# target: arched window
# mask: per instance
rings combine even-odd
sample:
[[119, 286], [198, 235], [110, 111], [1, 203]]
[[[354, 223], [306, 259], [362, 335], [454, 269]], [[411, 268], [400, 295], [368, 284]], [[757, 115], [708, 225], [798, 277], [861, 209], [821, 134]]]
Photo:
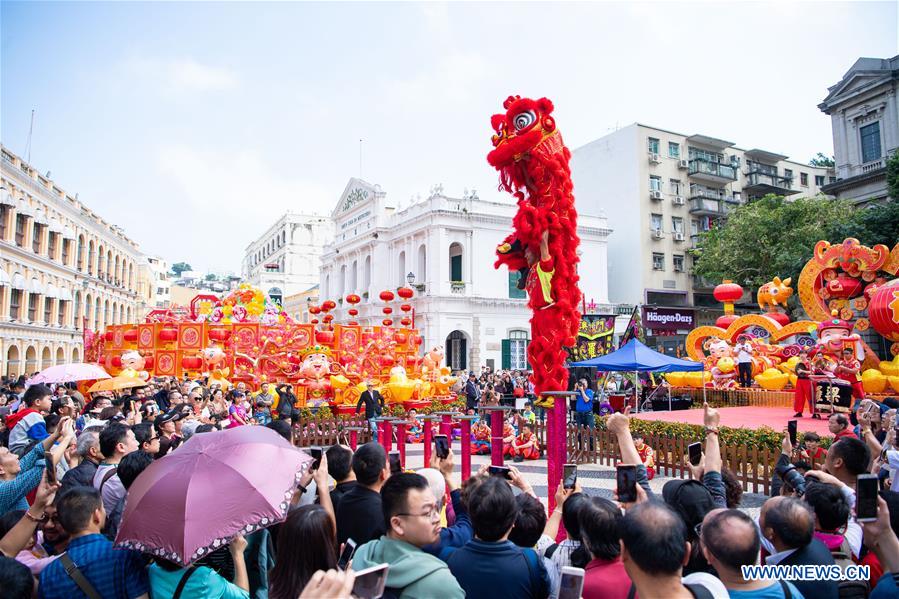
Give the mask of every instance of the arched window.
[[368, 292], [371, 285], [371, 256], [366, 256], [363, 269], [362, 290], [364, 292]]
[[427, 252], [425, 244], [421, 244], [418, 249], [417, 272], [415, 271], [417, 283], [423, 284], [428, 280], [427, 265]]
[[406, 284], [406, 257], [405, 250], [399, 253], [398, 260], [397, 285], [401, 287]]
[[351, 267], [350, 276], [350, 283], [348, 291], [355, 294], [358, 290], [358, 264], [356, 260], [354, 260]]
[[83, 324], [85, 328], [89, 329], [93, 329], [92, 323], [93, 311], [93, 306], [91, 297], [88, 293], [85, 297], [85, 305], [84, 320], [79, 325]]
[[73, 312], [74, 328], [77, 330], [81, 328], [81, 295], [79, 291], [74, 292], [74, 307]]
[[463, 248], [461, 244], [455, 242], [450, 245], [449, 250], [450, 272], [450, 281], [457, 282], [464, 281], [463, 262]]
[[63, 347], [58, 347], [56, 353], [56, 358], [55, 365], [61, 365], [65, 363], [65, 355]]
[[345, 264], [341, 266], [340, 272], [340, 276], [339, 285], [337, 296], [342, 298], [346, 290], [347, 276], [347, 268]]
[[104, 250], [104, 246], [102, 244], [98, 246], [98, 252], [97, 275], [101, 279], [106, 273], [106, 254]]
[[77, 242], [76, 269], [83, 272], [85, 268], [84, 261], [84, 246], [85, 240], [84, 235], [79, 235]]
[[88, 246], [87, 271], [89, 275], [94, 275], [94, 258], [95, 252], [94, 241], [90, 239]]

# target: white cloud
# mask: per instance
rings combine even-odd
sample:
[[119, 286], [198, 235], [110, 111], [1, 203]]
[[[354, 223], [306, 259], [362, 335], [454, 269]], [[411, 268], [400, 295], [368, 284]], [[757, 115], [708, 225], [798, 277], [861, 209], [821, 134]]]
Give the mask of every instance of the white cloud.
[[236, 88], [239, 81], [235, 72], [225, 67], [203, 64], [192, 58], [187, 57], [165, 60], [153, 58], [136, 57], [128, 59], [124, 62], [124, 69], [143, 83], [148, 84], [168, 96], [177, 97], [187, 94], [224, 91]]
[[329, 214], [340, 191], [282, 173], [271, 167], [260, 153], [252, 148], [235, 151], [200, 148], [179, 144], [160, 148], [157, 155], [158, 187], [165, 190], [164, 208], [167, 212], [179, 215], [167, 224], [167, 247], [161, 248], [168, 259], [177, 261], [183, 255], [208, 265], [240, 267], [245, 247], [261, 235], [286, 211]]
[[220, 91], [234, 88], [237, 84], [237, 79], [234, 73], [225, 68], [206, 65], [201, 64], [191, 59], [181, 59], [172, 61], [166, 65], [167, 75], [172, 86], [183, 91]]

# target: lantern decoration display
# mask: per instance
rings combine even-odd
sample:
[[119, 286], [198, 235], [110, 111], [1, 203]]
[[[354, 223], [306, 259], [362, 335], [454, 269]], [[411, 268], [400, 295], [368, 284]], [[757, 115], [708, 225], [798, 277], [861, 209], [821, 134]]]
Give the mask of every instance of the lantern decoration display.
[[405, 312], [406, 313], [410, 312], [412, 310], [412, 306], [409, 304], [403, 303], [400, 307], [401, 311]]
[[386, 327], [391, 327], [393, 324], [393, 320], [391, 319], [384, 319], [383, 321], [382, 319], [382, 324]]
[[899, 342], [899, 279], [895, 279], [877, 288], [871, 295], [871, 299], [868, 309], [868, 313], [871, 327], [890, 341]]
[[400, 321], [401, 325], [405, 327], [409, 327], [411, 324], [411, 318], [407, 317], [403, 317]]
[[328, 312], [336, 308], [336, 303], [332, 300], [327, 300], [322, 303], [321, 308], [323, 311]]
[[390, 315], [393, 311], [391, 307], [389, 306], [387, 306], [382, 309], [382, 310], [385, 315]]
[[329, 313], [324, 315], [322, 319], [324, 323], [328, 324], [331, 323], [334, 319], [334, 315]]
[[361, 297], [359, 295], [355, 294], [349, 294], [351, 295], [347, 295], [345, 299], [347, 303], [353, 305], [357, 304], [361, 301]]
[[413, 297], [414, 293], [412, 289], [407, 287], [401, 287], [397, 290], [397, 294], [402, 300], [407, 300]]
[[716, 326], [726, 329], [736, 318], [734, 311], [734, 303], [740, 299], [744, 292], [743, 288], [739, 285], [734, 283], [730, 280], [725, 280], [714, 288], [713, 295], [716, 300], [723, 303], [725, 314], [717, 319]]
[[394, 293], [388, 290], [383, 290], [385, 291], [380, 292], [379, 297], [382, 301], [387, 302], [394, 301], [395, 297]]
[[348, 314], [352, 317], [354, 317], [358, 315], [359, 313], [358, 309], [354, 308], [350, 308], [348, 311]]

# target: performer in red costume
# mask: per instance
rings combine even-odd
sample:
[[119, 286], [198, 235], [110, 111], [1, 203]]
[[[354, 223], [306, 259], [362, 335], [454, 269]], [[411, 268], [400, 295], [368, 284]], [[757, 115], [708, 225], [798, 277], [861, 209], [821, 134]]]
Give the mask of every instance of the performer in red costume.
[[800, 352], [798, 361], [795, 366], [795, 373], [797, 377], [794, 392], [794, 418], [802, 418], [805, 404], [809, 404], [811, 413], [813, 418], [821, 418], [816, 412], [815, 403], [812, 394], [811, 382], [809, 376], [813, 371], [813, 367], [809, 359], [809, 353], [807, 349], [803, 348]]
[[474, 454], [484, 454], [489, 455], [491, 450], [491, 432], [490, 428], [485, 421], [479, 420], [473, 425], [472, 430], [471, 452]]
[[540, 395], [547, 391], [564, 391], [567, 387], [568, 373], [565, 367], [566, 354], [564, 347], [574, 345], [580, 318], [578, 307], [581, 300], [577, 271], [579, 240], [576, 233], [577, 221], [569, 166], [570, 152], [564, 144], [552, 118], [553, 104], [547, 99], [534, 100], [511, 95], [504, 104], [507, 113], [494, 115], [490, 121], [496, 133], [492, 138], [494, 149], [488, 155], [488, 162], [500, 172], [500, 186], [518, 199], [518, 210], [513, 219], [514, 232], [497, 248], [497, 265], [527, 273], [528, 305], [533, 312], [531, 322], [532, 340], [528, 347], [528, 357], [533, 369], [536, 404], [551, 407], [552, 403]]
[[531, 426], [522, 423], [521, 432], [515, 439], [512, 445], [511, 454], [516, 461], [538, 459], [540, 455], [539, 443], [536, 435], [531, 430]]
[[859, 374], [861, 367], [860, 362], [855, 358], [853, 348], [844, 348], [842, 352], [842, 359], [838, 362], [834, 372], [837, 376], [849, 382], [852, 387], [852, 396], [858, 401], [865, 399], [865, 392]]

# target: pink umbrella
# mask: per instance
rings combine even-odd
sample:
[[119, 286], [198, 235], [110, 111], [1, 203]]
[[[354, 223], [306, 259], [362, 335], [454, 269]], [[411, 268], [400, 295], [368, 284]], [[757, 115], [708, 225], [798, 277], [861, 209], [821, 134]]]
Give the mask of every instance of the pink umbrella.
[[63, 383], [90, 380], [108, 379], [110, 376], [103, 368], [95, 364], [87, 363], [72, 363], [49, 367], [40, 372], [27, 381], [27, 385], [55, 383]]
[[283, 520], [288, 512], [289, 502], [302, 473], [312, 461], [311, 456], [298, 450], [273, 430], [260, 426], [246, 426], [215, 432], [196, 434], [174, 452], [154, 462], [134, 482], [128, 492], [125, 509], [115, 544], [157, 555], [185, 566], [227, 544], [238, 534], [246, 534]]

